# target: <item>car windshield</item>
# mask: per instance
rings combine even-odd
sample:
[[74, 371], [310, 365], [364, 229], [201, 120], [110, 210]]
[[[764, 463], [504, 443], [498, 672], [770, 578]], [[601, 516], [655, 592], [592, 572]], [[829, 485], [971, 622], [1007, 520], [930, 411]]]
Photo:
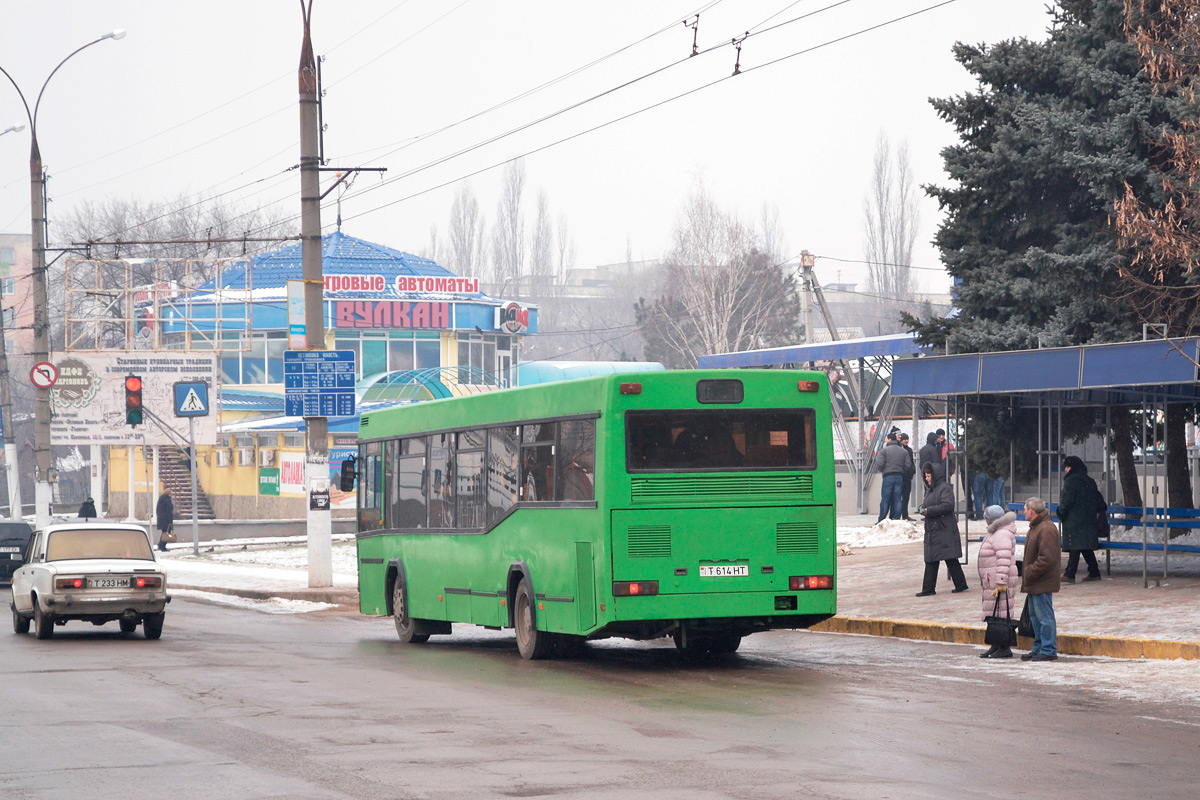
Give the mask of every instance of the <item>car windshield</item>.
[[89, 528], [54, 531], [49, 534], [46, 552], [46, 561], [57, 561], [73, 559], [135, 559], [154, 560], [147, 535], [140, 530], [122, 530]]
[[631, 411], [626, 414], [626, 456], [628, 472], [671, 471], [744, 471], [778, 469], [812, 469], [815, 465], [814, 412], [810, 409], [777, 409], [755, 410], [711, 410]]

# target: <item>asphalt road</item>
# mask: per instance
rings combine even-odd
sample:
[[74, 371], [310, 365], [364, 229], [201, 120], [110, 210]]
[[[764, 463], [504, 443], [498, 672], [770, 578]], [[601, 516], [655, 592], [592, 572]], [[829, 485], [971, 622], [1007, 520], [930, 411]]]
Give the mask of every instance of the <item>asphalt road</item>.
[[669, 643], [600, 642], [576, 660], [520, 661], [511, 635], [461, 627], [453, 638], [408, 647], [397, 643], [390, 620], [339, 612], [281, 616], [178, 599], [170, 607], [161, 641], [76, 623], [58, 629], [52, 641], [0, 633], [0, 797], [7, 799], [81, 797], [93, 800], [139, 796], [173, 799], [558, 797], [739, 798], [1193, 797], [1200, 777], [1200, 704], [1187, 685], [1200, 684], [1200, 664], [1178, 661], [1169, 673], [1147, 673], [1139, 663], [1076, 658], [1049, 664], [979, 661], [976, 648], [828, 634], [777, 632], [749, 637], [738, 655], [693, 665], [682, 660]]

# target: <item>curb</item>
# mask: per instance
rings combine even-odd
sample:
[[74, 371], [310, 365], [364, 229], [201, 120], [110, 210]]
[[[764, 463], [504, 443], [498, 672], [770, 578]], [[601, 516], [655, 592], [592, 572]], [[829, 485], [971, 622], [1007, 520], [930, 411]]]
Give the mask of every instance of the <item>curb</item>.
[[174, 589], [222, 594], [260, 600], [281, 599], [328, 603], [338, 605], [359, 605], [359, 596], [357, 590], [349, 589], [310, 589], [288, 590], [262, 590], [178, 584], [169, 584], [169, 591]]
[[[843, 633], [963, 644], [984, 645], [984, 629], [961, 625], [915, 620], [872, 619], [834, 616], [808, 629], [816, 632]], [[1060, 634], [1057, 638], [1059, 654], [1090, 656], [1099, 656], [1127, 659], [1171, 659], [1200, 660], [1200, 642]], [[1019, 636], [1018, 646], [1027, 650], [1033, 640]]]

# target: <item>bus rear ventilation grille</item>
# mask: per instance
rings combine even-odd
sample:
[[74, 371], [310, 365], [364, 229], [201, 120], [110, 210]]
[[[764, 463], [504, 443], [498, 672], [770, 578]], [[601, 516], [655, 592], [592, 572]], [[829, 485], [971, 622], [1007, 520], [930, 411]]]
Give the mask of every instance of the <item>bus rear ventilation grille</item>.
[[818, 531], [818, 525], [813, 522], [805, 522], [801, 523], [776, 523], [776, 545], [778, 554], [816, 554], [819, 548]]
[[715, 495], [729, 496], [762, 495], [787, 495], [811, 497], [813, 493], [813, 479], [811, 475], [799, 475], [690, 476], [686, 477], [633, 477], [631, 494], [633, 500], [653, 500], [699, 498], [711, 499]]
[[628, 555], [632, 558], [659, 558], [671, 556], [671, 529], [669, 525], [642, 525], [628, 527]]

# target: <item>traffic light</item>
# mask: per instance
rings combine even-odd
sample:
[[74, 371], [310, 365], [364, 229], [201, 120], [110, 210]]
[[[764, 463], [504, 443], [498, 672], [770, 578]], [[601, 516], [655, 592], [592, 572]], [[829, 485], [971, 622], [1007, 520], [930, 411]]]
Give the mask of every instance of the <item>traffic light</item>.
[[143, 384], [140, 376], [130, 375], [125, 378], [125, 401], [126, 423], [131, 426], [136, 426], [142, 423], [144, 413], [142, 395]]

